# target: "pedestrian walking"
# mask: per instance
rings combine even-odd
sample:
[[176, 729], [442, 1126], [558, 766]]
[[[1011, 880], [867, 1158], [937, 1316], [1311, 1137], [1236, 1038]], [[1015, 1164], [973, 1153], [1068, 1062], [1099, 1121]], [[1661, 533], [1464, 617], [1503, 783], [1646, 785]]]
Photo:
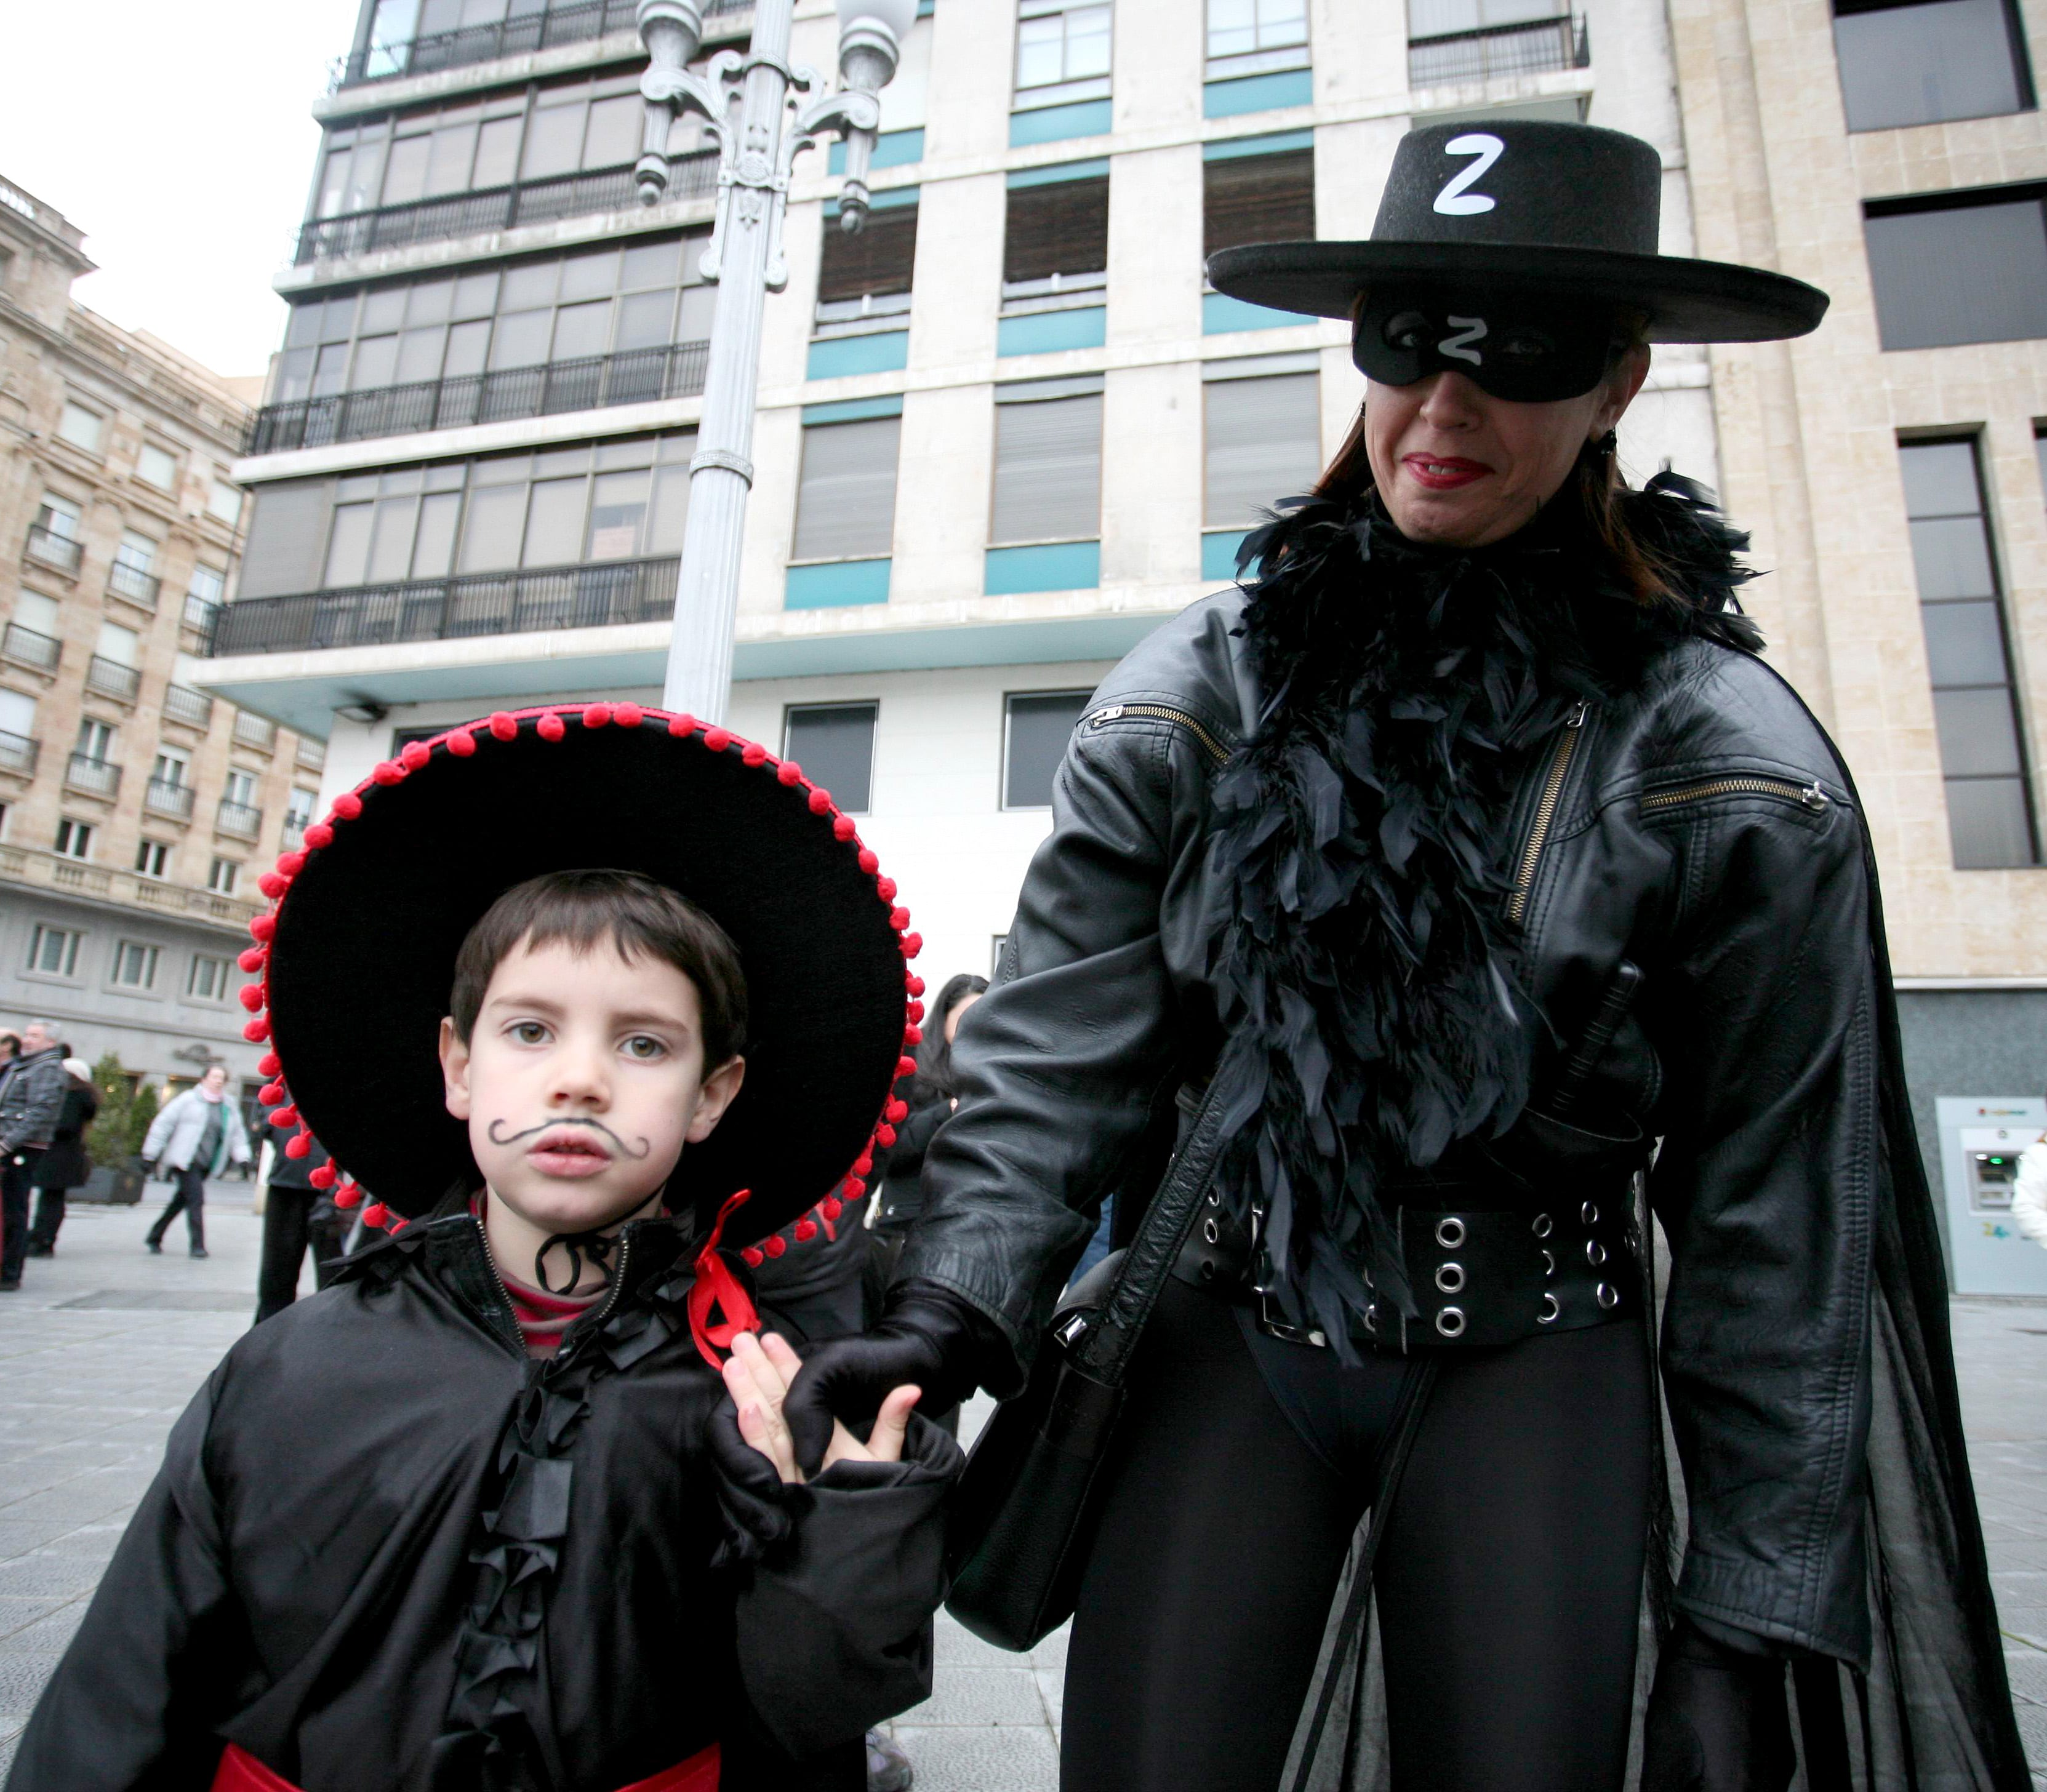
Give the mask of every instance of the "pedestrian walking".
[[30, 1203], [38, 1164], [54, 1136], [66, 1086], [64, 1048], [56, 1042], [53, 1024], [37, 1020], [29, 1024], [21, 1034], [19, 1056], [10, 1065], [0, 1088], [0, 1292], [18, 1291], [30, 1242]]
[[198, 1085], [168, 1101], [149, 1128], [142, 1154], [145, 1160], [172, 1173], [176, 1184], [174, 1196], [146, 1234], [147, 1249], [156, 1254], [172, 1220], [181, 1211], [185, 1213], [191, 1257], [207, 1258], [203, 1228], [204, 1183], [229, 1163], [249, 1163], [253, 1157], [250, 1141], [238, 1108], [223, 1095], [227, 1078], [224, 1065], [209, 1066]]
[[[1319, 485], [1244, 543], [1244, 583], [1162, 625], [1108, 678], [1069, 745], [995, 985], [959, 1039], [960, 1108], [937, 1136], [884, 1323], [812, 1353], [787, 1406], [803, 1461], [817, 1460], [821, 1413], [911, 1380], [938, 1405], [979, 1383], [1029, 1401], [993, 1420], [960, 1498], [1002, 1554], [969, 1556], [952, 1604], [1012, 1633], [1073, 1610], [1061, 1748], [1064, 1792], [1294, 1792], [1340, 1783], [1430, 1792], [1621, 1792], [1634, 1754], [1643, 1792], [1725, 1792], [1934, 1785], [2019, 1792], [2027, 1787], [1956, 1395], [1941, 1240], [1913, 1130], [1869, 838], [1847, 768], [1735, 603], [1746, 541], [1682, 478], [1624, 483], [1614, 435], [1660, 343], [1770, 341], [1815, 328], [1826, 296], [1780, 274], [1658, 254], [1662, 159], [1647, 142], [1591, 126], [1496, 117], [1416, 129], [1399, 142], [1371, 241], [1246, 246], [1210, 258], [1216, 289], [1269, 308], [1349, 319], [1366, 402]], [[1160, 1190], [1094, 1299], [1047, 1323], [1103, 1197]], [[1689, 1511], [1677, 1557], [1659, 1394], [1667, 1403]], [[1652, 1213], [1670, 1249], [1658, 1379]]]
[[44, 1152], [35, 1171], [36, 1211], [30, 1232], [29, 1256], [50, 1258], [65, 1217], [68, 1192], [87, 1180], [92, 1168], [84, 1137], [99, 1108], [98, 1092], [91, 1080], [91, 1067], [81, 1059], [69, 1055], [69, 1047], [60, 1046], [67, 1085], [50, 1145]]
[[281, 1113], [292, 1113], [289, 1094], [281, 1090], [278, 1099], [265, 1105], [265, 1137], [260, 1156], [265, 1191], [256, 1322], [259, 1324], [295, 1302], [303, 1263], [309, 1245], [312, 1250], [316, 1288], [328, 1286], [331, 1262], [342, 1254], [344, 1217], [333, 1205], [331, 1190], [335, 1179], [327, 1152], [309, 1132], [305, 1154], [294, 1157], [282, 1148], [288, 1134], [269, 1124]]

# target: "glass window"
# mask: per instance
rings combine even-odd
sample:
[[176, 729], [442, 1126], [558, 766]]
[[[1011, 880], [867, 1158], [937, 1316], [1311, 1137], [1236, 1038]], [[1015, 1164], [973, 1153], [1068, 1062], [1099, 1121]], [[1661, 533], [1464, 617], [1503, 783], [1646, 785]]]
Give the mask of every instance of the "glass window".
[[1891, 350], [2047, 337], [2047, 217], [2038, 193], [1991, 188], [1987, 195], [1964, 193], [1960, 203], [1878, 202], [1867, 207], [1866, 240], [1883, 347]]
[[139, 575], [148, 575], [152, 572], [157, 543], [135, 531], [123, 532], [116, 551], [115, 563]]
[[57, 432], [60, 439], [91, 455], [99, 453], [104, 421], [100, 415], [73, 401], [67, 401], [63, 407]]
[[1956, 866], [1964, 869], [2033, 865], [2040, 861], [2023, 739], [2007, 645], [2002, 606], [1974, 439], [1903, 444], [1900, 452]]
[[153, 986], [159, 957], [159, 947], [132, 941], [120, 941], [117, 944], [110, 981], [116, 985], [145, 990]]
[[1107, 5], [1069, 5], [1060, 0], [1025, 0], [1019, 24], [1016, 86], [1020, 94], [1030, 90], [1109, 76], [1111, 67], [1112, 8]]
[[1107, 261], [1109, 180], [1103, 176], [1012, 188], [1007, 193], [1004, 279], [1010, 283], [1040, 280], [1057, 274], [1068, 277], [1104, 272]]
[[1313, 149], [1305, 148], [1271, 154], [1232, 156], [1205, 161], [1203, 166], [1203, 256], [1246, 243], [1312, 238], [1316, 234]]
[[318, 802], [316, 791], [295, 786], [289, 793], [285, 811], [286, 826], [301, 830], [312, 822]]
[[824, 218], [818, 294], [819, 304], [857, 300], [864, 297], [907, 293], [911, 290], [919, 207], [914, 203], [872, 210], [859, 234], [848, 235], [835, 213]]
[[207, 888], [214, 893], [226, 896], [235, 894], [240, 868], [239, 862], [216, 857], [211, 861]]
[[69, 818], [61, 818], [58, 824], [53, 844], [55, 852], [60, 856], [82, 861], [89, 858], [94, 830], [92, 825]]
[[189, 756], [184, 749], [161, 745], [155, 757], [151, 776], [152, 782], [172, 788], [184, 788], [188, 781]]
[[990, 542], [994, 544], [1096, 539], [1100, 536], [1101, 396], [1097, 393], [1027, 402], [1000, 402], [996, 404], [994, 488]]
[[244, 496], [240, 489], [217, 477], [211, 483], [207, 505], [208, 514], [231, 528], [239, 521]]
[[145, 443], [139, 451], [137, 469], [137, 477], [162, 490], [174, 491], [177, 482], [177, 460], [172, 453], [154, 444]]
[[115, 730], [112, 724], [87, 717], [80, 721], [75, 749], [76, 755], [97, 763], [106, 763], [112, 756], [115, 739]]
[[18, 691], [0, 688], [0, 732], [25, 740], [34, 736], [37, 704], [35, 697]]
[[901, 418], [890, 416], [838, 423], [814, 424], [805, 427], [792, 558], [797, 560], [871, 558], [891, 552]]
[[189, 997], [206, 1001], [226, 1001], [230, 992], [230, 970], [229, 960], [209, 955], [195, 954], [190, 962], [185, 994]]
[[1281, 497], [1305, 492], [1314, 482], [1321, 466], [1318, 378], [1313, 372], [1256, 377], [1210, 380], [1205, 385], [1205, 524], [1210, 528], [1247, 529], [1262, 520], [1262, 510]]
[[825, 705], [791, 706], [785, 711], [783, 757], [796, 761], [811, 783], [828, 791], [842, 811], [865, 815], [871, 808], [874, 743], [879, 705], [870, 702]]
[[1074, 728], [1084, 712], [1091, 693], [1084, 690], [1045, 693], [1010, 694], [1005, 697], [1004, 741], [1002, 807], [1006, 809], [1044, 808], [1051, 805], [1054, 778]]
[[201, 602], [217, 604], [222, 601], [224, 592], [225, 579], [223, 571], [203, 564], [195, 564], [191, 574], [187, 595]]
[[145, 838], [139, 841], [135, 865], [136, 873], [153, 879], [163, 879], [168, 875], [167, 868], [170, 846], [165, 842], [150, 840]]
[[78, 951], [83, 934], [76, 931], [37, 923], [34, 929], [26, 969], [42, 974], [69, 977], [75, 976]]
[[225, 801], [250, 808], [255, 807], [257, 800], [257, 780], [254, 774], [246, 770], [232, 769], [226, 774], [224, 793]]
[[1919, 3], [1884, 3], [1884, 0], [1836, 0], [1833, 29], [1848, 129], [1855, 131], [1977, 118], [2030, 109], [2031, 87], [2018, 19], [2010, 0], [1919, 0]]
[[1207, 57], [1213, 61], [1307, 43], [1306, 0], [1207, 0]]
[[102, 622], [95, 650], [99, 656], [125, 667], [136, 667], [139, 662], [139, 636], [137, 631], [110, 621]]
[[82, 514], [79, 506], [53, 493], [46, 493], [40, 502], [34, 526], [64, 540], [78, 540]]

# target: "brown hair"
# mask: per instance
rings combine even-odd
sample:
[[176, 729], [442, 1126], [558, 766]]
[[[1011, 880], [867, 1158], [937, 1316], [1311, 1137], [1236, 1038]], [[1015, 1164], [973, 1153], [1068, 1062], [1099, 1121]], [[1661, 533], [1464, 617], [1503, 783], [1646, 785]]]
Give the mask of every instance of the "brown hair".
[[748, 1018], [747, 991], [737, 948], [716, 921], [672, 889], [640, 873], [616, 869], [584, 869], [548, 873], [515, 886], [499, 897], [467, 934], [457, 955], [450, 1012], [457, 1037], [469, 1040], [496, 968], [520, 944], [532, 949], [560, 941], [581, 954], [607, 940], [629, 962], [647, 958], [671, 965], [695, 985], [700, 1004], [705, 1070], [719, 1066], [744, 1051]]

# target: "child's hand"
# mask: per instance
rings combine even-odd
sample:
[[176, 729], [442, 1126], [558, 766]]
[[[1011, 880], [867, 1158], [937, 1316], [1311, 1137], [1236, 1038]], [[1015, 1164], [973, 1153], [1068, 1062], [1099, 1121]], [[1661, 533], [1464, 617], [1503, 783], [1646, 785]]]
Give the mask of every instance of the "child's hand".
[[[745, 1442], [772, 1463], [784, 1484], [799, 1483], [803, 1478], [796, 1465], [792, 1438], [783, 1417], [783, 1400], [802, 1363], [788, 1342], [777, 1334], [740, 1333], [722, 1373], [737, 1411], [740, 1431]], [[868, 1442], [864, 1443], [836, 1419], [822, 1465], [826, 1470], [840, 1460], [900, 1461], [909, 1415], [922, 1392], [917, 1387], [906, 1385], [893, 1388], [881, 1404]]]

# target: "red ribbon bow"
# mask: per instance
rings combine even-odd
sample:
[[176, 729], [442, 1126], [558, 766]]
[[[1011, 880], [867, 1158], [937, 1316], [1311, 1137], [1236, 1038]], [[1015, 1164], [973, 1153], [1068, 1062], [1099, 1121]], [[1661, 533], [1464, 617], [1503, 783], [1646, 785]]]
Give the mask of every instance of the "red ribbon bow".
[[[688, 1295], [687, 1306], [691, 1334], [701, 1355], [714, 1370], [722, 1370], [718, 1350], [729, 1350], [737, 1334], [760, 1331], [759, 1317], [744, 1287], [720, 1254], [721, 1240], [727, 1220], [750, 1198], [750, 1190], [742, 1189], [726, 1201], [695, 1263], [696, 1279]], [[710, 1321], [714, 1310], [724, 1315], [722, 1322], [714, 1325]]]

